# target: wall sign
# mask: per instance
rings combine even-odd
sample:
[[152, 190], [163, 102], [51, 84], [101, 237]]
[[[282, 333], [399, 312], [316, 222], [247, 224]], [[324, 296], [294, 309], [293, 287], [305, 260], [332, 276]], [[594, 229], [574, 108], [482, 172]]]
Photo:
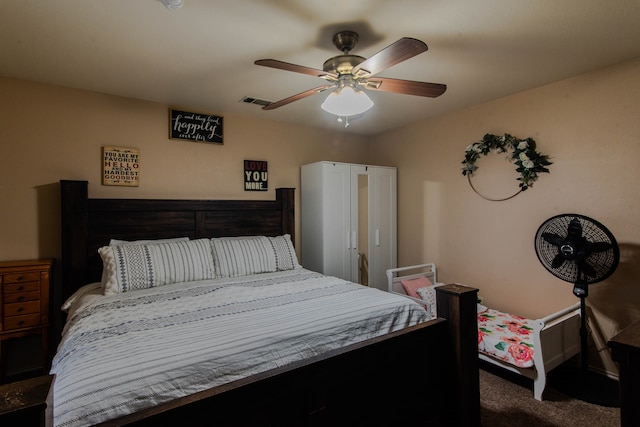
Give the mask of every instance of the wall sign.
[[245, 191], [268, 191], [268, 180], [267, 161], [245, 160], [244, 163], [244, 187]]
[[103, 164], [102, 171], [102, 185], [125, 186], [139, 186], [139, 175], [140, 171], [139, 154], [139, 150], [134, 148], [126, 148], [120, 147], [104, 146], [102, 149]]
[[199, 142], [223, 144], [223, 117], [212, 115], [169, 109], [169, 135], [170, 139], [179, 139]]

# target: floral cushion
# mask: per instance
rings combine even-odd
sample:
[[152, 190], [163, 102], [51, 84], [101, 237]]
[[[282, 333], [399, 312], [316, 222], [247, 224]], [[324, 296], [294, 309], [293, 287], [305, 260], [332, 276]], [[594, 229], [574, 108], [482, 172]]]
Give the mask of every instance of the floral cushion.
[[478, 314], [478, 343], [479, 351], [486, 354], [518, 367], [527, 368], [533, 366], [534, 345], [533, 340], [533, 320], [526, 319], [521, 317], [505, 313], [492, 309], [488, 309]]

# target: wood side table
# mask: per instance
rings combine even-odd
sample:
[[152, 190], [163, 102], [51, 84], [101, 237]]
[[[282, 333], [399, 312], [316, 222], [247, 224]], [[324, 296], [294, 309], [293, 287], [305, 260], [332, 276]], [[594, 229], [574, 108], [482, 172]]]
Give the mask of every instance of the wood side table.
[[620, 399], [621, 405], [621, 427], [640, 426], [640, 321], [629, 326], [608, 341], [608, 345], [611, 349], [611, 353], [612, 359], [618, 363], [619, 367]]
[[6, 368], [5, 346], [2, 345], [4, 340], [22, 337], [33, 334], [40, 334], [42, 338], [42, 367], [45, 372], [48, 368], [49, 360], [49, 300], [51, 271], [53, 263], [53, 259], [40, 259], [38, 260], [8, 261], [0, 261], [0, 383], [2, 383]]

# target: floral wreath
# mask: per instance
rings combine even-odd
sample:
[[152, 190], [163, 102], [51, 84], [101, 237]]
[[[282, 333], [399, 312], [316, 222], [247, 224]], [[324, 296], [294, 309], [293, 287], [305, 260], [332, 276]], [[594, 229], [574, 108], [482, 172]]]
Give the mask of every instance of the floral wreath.
[[470, 178], [478, 168], [475, 163], [479, 159], [481, 155], [486, 155], [493, 151], [500, 153], [512, 151], [511, 155], [506, 159], [516, 164], [516, 171], [519, 175], [517, 179], [520, 181], [519, 185], [520, 189], [517, 194], [532, 186], [537, 179], [539, 173], [550, 173], [547, 167], [553, 163], [548, 160], [548, 155], [543, 155], [536, 150], [536, 143], [532, 138], [520, 139], [506, 133], [502, 136], [490, 134], [485, 134], [481, 141], [473, 143], [466, 148], [465, 153], [465, 158], [463, 162], [462, 174], [468, 177], [470, 182]]

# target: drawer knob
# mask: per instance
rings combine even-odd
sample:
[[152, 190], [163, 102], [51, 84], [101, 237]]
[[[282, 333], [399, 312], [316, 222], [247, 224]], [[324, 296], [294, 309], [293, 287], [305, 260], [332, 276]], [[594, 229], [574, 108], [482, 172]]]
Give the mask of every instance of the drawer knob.
[[18, 314], [19, 313], [21, 312], [25, 310], [24, 309], [23, 307], [19, 307], [17, 310]]
[[22, 291], [20, 290], [24, 290], [24, 285], [23, 287], [22, 285], [18, 287], [17, 290]]
[[21, 326], [25, 324], [26, 323], [22, 320], [21, 320], [16, 324], [19, 326]]
[[21, 281], [24, 280], [24, 276], [21, 275], [17, 277], [17, 281]]
[[18, 302], [20, 302], [24, 300], [26, 298], [23, 296], [19, 296], [17, 299]]

